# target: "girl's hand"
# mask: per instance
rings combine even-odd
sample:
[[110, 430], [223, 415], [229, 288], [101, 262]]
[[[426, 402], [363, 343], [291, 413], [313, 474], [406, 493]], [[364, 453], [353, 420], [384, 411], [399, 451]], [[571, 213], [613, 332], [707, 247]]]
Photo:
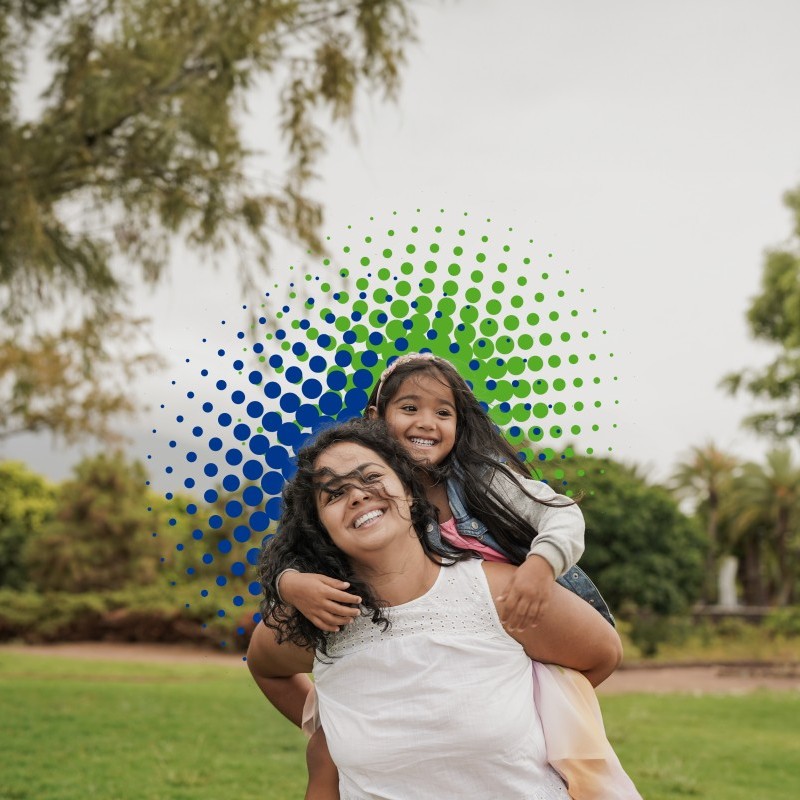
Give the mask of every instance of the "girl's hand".
[[528, 556], [524, 563], [517, 568], [503, 595], [497, 597], [496, 602], [501, 623], [507, 631], [521, 631], [537, 625], [548, 604], [555, 580], [553, 569], [545, 559], [537, 555]]
[[361, 597], [345, 592], [350, 584], [321, 574], [289, 571], [280, 576], [278, 590], [285, 602], [292, 605], [305, 617], [320, 630], [332, 632], [339, 631], [341, 627], [353, 621], [360, 613], [358, 606], [361, 602]]

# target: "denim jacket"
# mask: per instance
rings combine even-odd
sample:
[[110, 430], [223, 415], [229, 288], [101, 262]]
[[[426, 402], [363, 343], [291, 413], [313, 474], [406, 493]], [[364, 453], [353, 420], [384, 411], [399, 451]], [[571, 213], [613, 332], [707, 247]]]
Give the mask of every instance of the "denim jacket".
[[[505, 556], [513, 563], [520, 563], [527, 557], [528, 551], [522, 548], [511, 554], [501, 547], [482, 522], [468, 513], [463, 485], [456, 477], [450, 477], [446, 482], [448, 500], [458, 533], [463, 537], [473, 537]], [[592, 581], [581, 568], [574, 564], [567, 569], [561, 576], [557, 578], [557, 582], [589, 603], [611, 624], [615, 625], [614, 619], [605, 601]], [[441, 543], [441, 532], [431, 524], [428, 528], [428, 534], [431, 539]], [[527, 503], [535, 502], [526, 497]], [[521, 510], [513, 505], [513, 511]]]

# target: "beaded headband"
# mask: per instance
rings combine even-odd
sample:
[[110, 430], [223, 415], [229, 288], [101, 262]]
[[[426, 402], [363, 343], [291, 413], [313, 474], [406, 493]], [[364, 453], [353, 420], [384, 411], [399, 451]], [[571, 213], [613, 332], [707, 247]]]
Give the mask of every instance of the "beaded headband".
[[435, 354], [428, 352], [422, 353], [411, 353], [401, 356], [394, 361], [381, 374], [376, 395], [375, 407], [377, 408], [379, 403], [380, 395], [381, 390], [385, 381], [394, 371], [399, 366], [412, 361], [419, 360], [433, 361], [438, 360]]

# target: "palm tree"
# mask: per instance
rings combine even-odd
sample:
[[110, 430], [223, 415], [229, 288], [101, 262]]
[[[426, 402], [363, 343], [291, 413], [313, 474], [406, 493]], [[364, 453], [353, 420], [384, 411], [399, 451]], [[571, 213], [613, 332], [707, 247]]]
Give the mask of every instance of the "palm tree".
[[738, 465], [736, 458], [718, 449], [711, 441], [700, 447], [692, 447], [688, 458], [678, 464], [669, 482], [670, 488], [680, 497], [692, 500], [695, 505], [695, 511], [705, 522], [708, 545], [706, 556], [706, 572], [703, 598], [705, 603], [711, 603], [715, 597], [716, 589], [716, 571], [717, 559], [720, 554], [720, 508], [722, 500], [729, 490], [731, 480]]
[[[751, 563], [745, 570], [745, 583], [749, 583], [753, 593], [778, 605], [786, 605], [794, 599], [800, 548], [800, 469], [794, 464], [789, 448], [777, 448], [767, 454], [765, 465], [751, 463], [744, 464], [732, 484], [733, 491], [724, 509], [725, 516], [730, 519], [733, 532], [744, 545], [745, 555], [758, 562], [762, 560], [762, 554], [767, 555], [768, 564]], [[756, 569], [763, 575], [762, 565], [772, 573], [767, 588], [754, 575]]]

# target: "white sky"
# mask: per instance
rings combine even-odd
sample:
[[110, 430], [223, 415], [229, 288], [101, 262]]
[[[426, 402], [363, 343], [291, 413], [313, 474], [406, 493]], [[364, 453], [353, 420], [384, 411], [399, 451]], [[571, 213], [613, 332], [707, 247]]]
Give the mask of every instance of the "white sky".
[[[750, 297], [757, 292], [763, 249], [784, 242], [790, 231], [790, 217], [780, 202], [782, 193], [800, 182], [800, 105], [798, 101], [800, 5], [793, 0], [679, 0], [675, 2], [489, 2], [466, 1], [417, 4], [419, 43], [410, 47], [398, 105], [363, 97], [357, 114], [358, 144], [344, 132], [334, 132], [313, 193], [326, 204], [325, 232], [335, 235], [374, 216], [422, 208], [422, 217], [433, 221], [440, 208], [492, 219], [526, 233], [568, 265], [616, 342], [624, 423], [613, 438], [615, 456], [651, 467], [653, 477], [664, 478], [689, 447], [710, 440], [745, 457], [759, 458], [766, 445], [741, 431], [739, 421], [752, 409], [747, 399], [728, 399], [716, 386], [725, 372], [766, 361], [770, 351], [749, 341], [743, 316]], [[182, 256], [171, 280], [143, 301], [141, 312], [154, 314], [158, 346], [177, 365], [200, 338], [242, 306], [235, 278], [201, 268]], [[56, 451], [49, 440], [24, 437], [8, 443], [3, 456], [26, 459], [35, 470], [59, 479], [80, 451]], [[162, 402], [174, 369], [143, 382], [137, 391], [153, 405]], [[258, 139], [269, 126], [255, 114], [248, 124], [254, 143], [277, 153], [277, 144]], [[274, 101], [253, 97], [249, 106], [266, 114]], [[275, 279], [292, 251], [277, 249]], [[143, 416], [141, 436], [154, 425]]]

